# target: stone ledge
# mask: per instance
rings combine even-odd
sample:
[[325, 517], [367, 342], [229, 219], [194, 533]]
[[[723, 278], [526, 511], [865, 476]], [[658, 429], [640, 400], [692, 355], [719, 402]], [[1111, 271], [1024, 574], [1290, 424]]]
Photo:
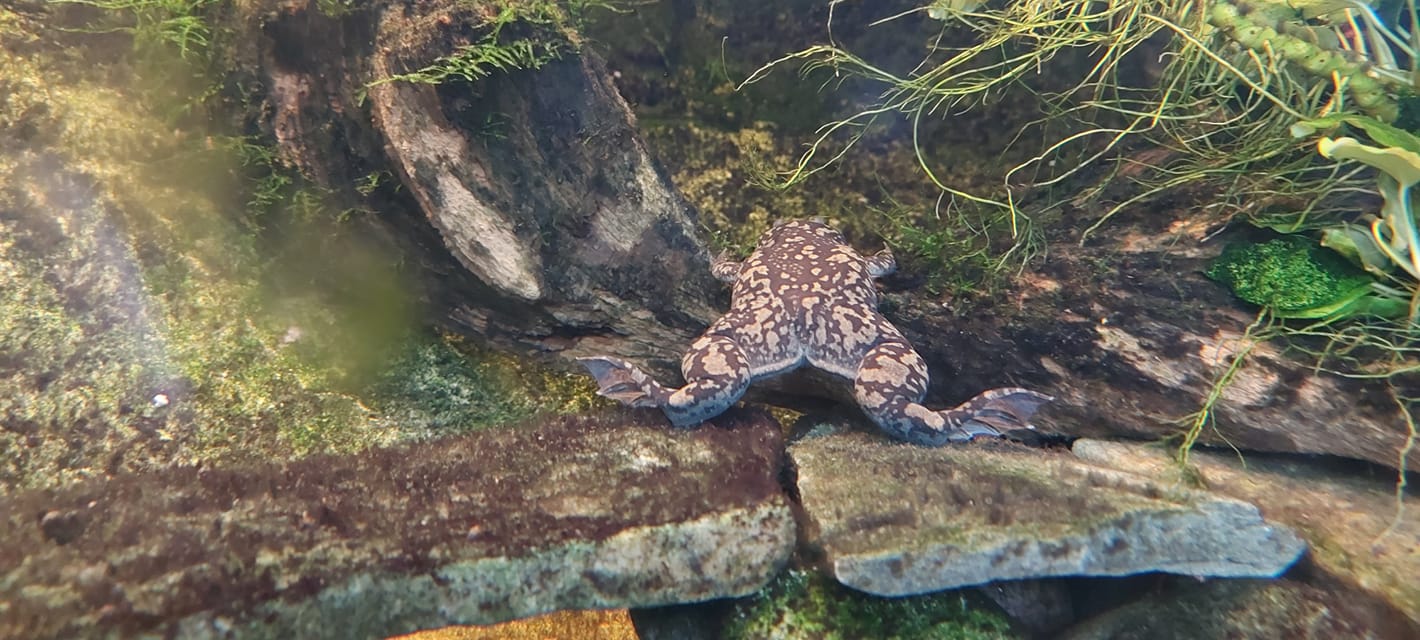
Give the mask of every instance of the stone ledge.
[[777, 424], [764, 413], [738, 411], [690, 432], [628, 424], [629, 413], [558, 419], [535, 428], [482, 433], [351, 456], [327, 456], [235, 468], [179, 468], [81, 483], [70, 488], [18, 494], [0, 508], [0, 638], [156, 634], [235, 637], [375, 637], [432, 626], [489, 623], [569, 607], [638, 607], [742, 595], [755, 591], [785, 565], [794, 545], [793, 512], [777, 481], [783, 446]]
[[1268, 524], [1250, 504], [1078, 461], [1067, 453], [1035, 450], [1008, 443], [982, 443], [934, 449], [893, 444], [858, 433], [807, 439], [790, 446], [789, 454], [798, 471], [798, 487], [807, 516], [806, 537], [824, 551], [838, 579], [846, 585], [875, 595], [902, 596], [1015, 579], [1063, 576], [1117, 576], [1156, 571], [1204, 576], [1275, 577], [1295, 561], [1306, 546], [1290, 529]]

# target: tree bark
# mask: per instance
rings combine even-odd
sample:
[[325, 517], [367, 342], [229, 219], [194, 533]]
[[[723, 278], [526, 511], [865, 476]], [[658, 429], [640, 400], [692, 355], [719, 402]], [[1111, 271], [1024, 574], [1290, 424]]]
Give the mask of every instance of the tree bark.
[[[353, 17], [336, 20], [293, 5], [263, 19], [248, 65], [265, 89], [266, 124], [290, 162], [331, 187], [340, 188], [371, 167], [389, 168], [406, 193], [385, 203], [384, 228], [415, 248], [448, 323], [523, 353], [548, 355], [570, 366], [570, 358], [603, 353], [632, 360], [666, 382], [678, 381], [677, 362], [693, 336], [724, 308], [725, 288], [709, 276], [707, 251], [698, 236], [694, 214], [663, 175], [637, 133], [637, 123], [599, 59], [587, 49], [537, 69], [496, 73], [475, 83], [420, 84], [394, 81], [369, 87], [367, 106], [355, 99], [369, 82], [421, 67], [467, 43], [471, 9], [451, 2], [395, 2]], [[1049, 258], [1035, 263], [1005, 295], [960, 317], [907, 290], [888, 294], [886, 311], [928, 360], [935, 381], [928, 399], [940, 405], [957, 403], [986, 388], [1018, 384], [1058, 396], [1041, 420], [1042, 429], [1074, 435], [1155, 438], [1179, 433], [1185, 418], [1200, 409], [1251, 319], [1225, 292], [1200, 275], [1206, 252], [1139, 240], [1167, 236], [1170, 223], [1155, 216], [1117, 220], [1086, 248], [1069, 231], [1052, 241]], [[1223, 394], [1201, 442], [1262, 451], [1326, 453], [1396, 466], [1408, 429], [1381, 385], [1316, 373], [1269, 343], [1258, 346]], [[495, 133], [482, 128], [495, 115], [503, 123]], [[1420, 447], [1408, 464], [1420, 465]]]

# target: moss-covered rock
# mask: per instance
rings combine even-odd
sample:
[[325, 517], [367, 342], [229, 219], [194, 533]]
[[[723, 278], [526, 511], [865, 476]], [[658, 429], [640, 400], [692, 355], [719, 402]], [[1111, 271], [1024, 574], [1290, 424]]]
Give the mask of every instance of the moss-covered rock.
[[451, 624], [485, 624], [561, 609], [649, 606], [748, 595], [782, 570], [795, 543], [795, 522], [777, 478], [784, 445], [776, 423], [764, 413], [735, 411], [691, 433], [641, 425], [628, 413], [553, 419], [519, 430], [487, 431], [396, 448], [245, 464], [182, 466], [18, 493], [0, 502], [0, 636], [32, 638], [152, 634], [194, 638], [364, 638]]
[[839, 582], [870, 593], [892, 596], [924, 593], [1003, 580], [1065, 576], [1120, 576], [1153, 571], [1212, 576], [1276, 576], [1298, 559], [1306, 546], [1290, 529], [1265, 522], [1251, 504], [1084, 463], [1064, 453], [1036, 450], [1001, 441], [934, 449], [902, 445], [860, 434], [836, 434], [807, 438], [793, 444], [788, 452], [797, 470], [797, 485], [806, 516], [809, 544], [821, 549]]

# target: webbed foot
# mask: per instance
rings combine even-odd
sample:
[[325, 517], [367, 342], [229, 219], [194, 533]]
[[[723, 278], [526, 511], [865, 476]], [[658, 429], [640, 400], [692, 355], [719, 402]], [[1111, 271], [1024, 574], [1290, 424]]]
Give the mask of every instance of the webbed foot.
[[1001, 437], [1003, 432], [1024, 429], [1035, 429], [1029, 421], [1042, 405], [1053, 400], [1051, 396], [1022, 388], [1008, 387], [985, 391], [959, 406], [942, 412], [949, 432], [948, 440], [954, 442], [968, 441], [978, 437]]
[[598, 384], [598, 395], [612, 399], [631, 407], [662, 407], [670, 394], [658, 383], [629, 362], [617, 358], [597, 356], [576, 359], [585, 366]]

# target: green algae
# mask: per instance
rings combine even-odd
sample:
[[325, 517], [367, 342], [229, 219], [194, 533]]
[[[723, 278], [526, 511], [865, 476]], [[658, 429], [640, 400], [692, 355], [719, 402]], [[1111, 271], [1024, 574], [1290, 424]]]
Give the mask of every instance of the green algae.
[[878, 598], [847, 589], [817, 572], [791, 570], [782, 574], [760, 593], [737, 604], [724, 636], [731, 640], [758, 638], [811, 639], [833, 640], [859, 638], [877, 638], [903, 640], [981, 640], [1019, 637], [1004, 618], [969, 601], [957, 592], [899, 598]]

